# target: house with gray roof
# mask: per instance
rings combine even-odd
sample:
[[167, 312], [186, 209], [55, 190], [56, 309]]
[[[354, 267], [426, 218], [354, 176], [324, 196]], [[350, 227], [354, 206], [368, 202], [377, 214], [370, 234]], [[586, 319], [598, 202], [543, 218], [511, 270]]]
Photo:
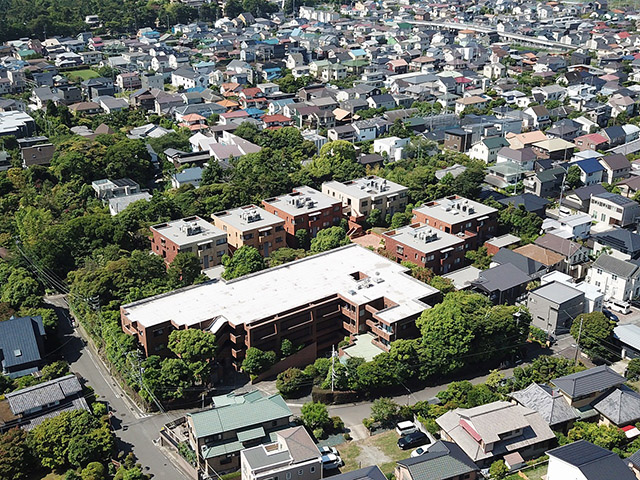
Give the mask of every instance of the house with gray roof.
[[635, 260], [640, 259], [640, 235], [631, 231], [624, 229], [614, 229], [592, 235], [594, 242], [593, 250], [595, 255], [604, 248], [614, 257], [624, 260]]
[[606, 365], [602, 365], [576, 373], [553, 379], [552, 382], [563, 395], [571, 406], [575, 408], [583, 407], [591, 404], [606, 393], [612, 389], [620, 386], [626, 382], [626, 378], [616, 372]]
[[625, 302], [637, 297], [640, 293], [640, 269], [638, 265], [638, 261], [622, 260], [606, 253], [601, 253], [589, 269], [587, 273], [586, 282], [600, 289], [604, 295], [606, 300], [616, 300]]
[[360, 469], [332, 476], [331, 478], [335, 480], [386, 480], [387, 478], [377, 465], [372, 465], [374, 466], [364, 467]]
[[515, 392], [509, 395], [515, 402], [527, 408], [534, 410], [540, 414], [552, 429], [565, 432], [570, 429], [573, 423], [578, 417], [573, 408], [569, 405], [564, 396], [547, 385], [542, 385], [537, 383], [533, 383], [526, 388]]
[[289, 427], [292, 412], [280, 395], [263, 396], [258, 390], [243, 394], [218, 396], [213, 398], [213, 408], [185, 415], [188, 432], [188, 441], [192, 449], [196, 452], [198, 466], [205, 474], [214, 471], [220, 473], [235, 471], [240, 468], [240, 452], [245, 449], [279, 441], [276, 433]]
[[65, 411], [80, 410], [90, 410], [82, 392], [82, 387], [78, 378], [74, 374], [65, 376], [6, 394], [4, 400], [0, 402], [0, 432], [16, 427], [30, 430], [48, 418], [52, 418]]
[[242, 476], [243, 480], [268, 480], [277, 477], [288, 478], [302, 476], [306, 480], [319, 480], [322, 476], [321, 455], [315, 443], [306, 430], [304, 426], [298, 426], [279, 431], [275, 433], [276, 440], [272, 443], [264, 444], [240, 451]]
[[507, 303], [512, 303], [526, 292], [526, 286], [531, 281], [531, 277], [515, 266], [509, 263], [496, 266], [481, 272], [476, 280], [471, 281], [471, 289], [477, 292], [487, 295], [492, 302], [497, 305]]
[[636, 480], [636, 476], [632, 472], [618, 455], [608, 450], [583, 440], [580, 440], [548, 451], [549, 461], [546, 480], [565, 480], [569, 478], [579, 480], [602, 480], [606, 479], [625, 480]]
[[493, 255], [491, 265], [492, 266], [511, 264], [530, 277], [530, 280], [537, 279], [550, 271], [550, 268], [539, 262], [522, 254], [516, 252], [507, 248], [501, 248]]
[[0, 359], [1, 373], [12, 378], [17, 378], [37, 372], [42, 363], [44, 352], [44, 338], [46, 334], [41, 316], [28, 316], [26, 317], [13, 317], [0, 323]]
[[575, 317], [583, 313], [584, 307], [585, 297], [583, 292], [564, 283], [558, 282], [551, 282], [536, 289], [528, 293], [527, 302], [527, 307], [531, 313], [532, 325], [541, 329], [551, 335], [556, 335], [568, 332]]
[[453, 478], [463, 478], [469, 480], [474, 480], [478, 477], [479, 469], [467, 454], [457, 444], [447, 441], [439, 440], [432, 445], [428, 447], [425, 453], [419, 456], [398, 461], [394, 473], [396, 480], [447, 480]]
[[614, 389], [600, 398], [597, 402], [593, 404], [593, 408], [600, 414], [601, 419], [601, 423], [615, 426], [619, 428], [637, 423], [640, 419], [640, 394], [622, 384], [620, 387]]

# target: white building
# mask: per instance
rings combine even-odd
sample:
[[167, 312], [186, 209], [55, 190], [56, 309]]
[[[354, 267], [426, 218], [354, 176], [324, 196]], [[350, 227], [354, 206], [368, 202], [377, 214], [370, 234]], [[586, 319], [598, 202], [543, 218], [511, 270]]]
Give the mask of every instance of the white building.
[[580, 440], [548, 451], [549, 461], [546, 480], [602, 480], [606, 479], [625, 480], [637, 480], [633, 472], [618, 455], [608, 450], [583, 440]]
[[556, 236], [567, 239], [576, 239], [588, 237], [591, 229], [592, 217], [586, 214], [576, 214], [556, 219], [550, 218], [544, 219], [542, 226], [544, 233], [556, 235]]
[[404, 147], [409, 143], [410, 139], [408, 138], [403, 139], [393, 136], [374, 140], [373, 145], [373, 152], [382, 155], [386, 154], [386, 158], [392, 161], [398, 161], [402, 159]]
[[635, 298], [640, 294], [640, 269], [636, 264], [623, 260], [618, 259], [603, 252], [593, 264], [587, 273], [586, 282], [600, 289], [603, 293], [606, 300], [616, 300], [625, 302]]
[[633, 224], [640, 215], [640, 206], [637, 202], [618, 194], [606, 192], [596, 195], [592, 195], [590, 204], [589, 213], [593, 219], [599, 222], [611, 225], [625, 226]]

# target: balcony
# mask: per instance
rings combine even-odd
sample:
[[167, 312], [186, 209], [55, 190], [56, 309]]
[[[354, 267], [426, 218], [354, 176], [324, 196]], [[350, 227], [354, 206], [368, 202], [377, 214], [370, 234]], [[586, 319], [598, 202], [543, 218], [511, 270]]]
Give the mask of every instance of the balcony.
[[240, 344], [244, 342], [244, 333], [230, 333], [229, 336], [232, 343], [236, 344]]

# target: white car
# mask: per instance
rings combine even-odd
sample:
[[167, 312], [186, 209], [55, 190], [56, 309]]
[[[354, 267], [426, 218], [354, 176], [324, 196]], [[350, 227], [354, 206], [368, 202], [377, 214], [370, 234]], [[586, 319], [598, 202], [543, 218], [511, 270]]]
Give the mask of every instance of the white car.
[[615, 300], [610, 300], [605, 302], [605, 305], [609, 310], [617, 312], [622, 314], [627, 315], [631, 313], [630, 304], [626, 302]]
[[323, 469], [328, 470], [336, 469], [342, 466], [342, 460], [339, 456], [332, 453], [326, 455], [322, 455], [321, 460], [322, 465]]
[[429, 445], [423, 445], [414, 450], [410, 455], [412, 458], [420, 456], [428, 452]]
[[412, 433], [416, 433], [417, 429], [414, 423], [410, 421], [402, 421], [404, 422], [399, 422], [396, 426], [396, 431], [400, 437], [403, 437]]
[[322, 456], [332, 454], [337, 456], [338, 454], [338, 452], [336, 448], [335, 447], [323, 446], [324, 447], [319, 447], [319, 450]]

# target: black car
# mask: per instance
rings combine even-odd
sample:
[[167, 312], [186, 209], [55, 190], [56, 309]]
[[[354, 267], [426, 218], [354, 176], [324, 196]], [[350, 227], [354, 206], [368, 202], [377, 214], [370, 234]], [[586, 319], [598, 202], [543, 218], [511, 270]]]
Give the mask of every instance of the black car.
[[423, 445], [431, 443], [428, 436], [422, 432], [414, 432], [398, 439], [397, 443], [398, 447], [404, 450]]
[[617, 318], [619, 317], [609, 310], [603, 307], [602, 312], [609, 320], [614, 322], [618, 322], [619, 318]]

